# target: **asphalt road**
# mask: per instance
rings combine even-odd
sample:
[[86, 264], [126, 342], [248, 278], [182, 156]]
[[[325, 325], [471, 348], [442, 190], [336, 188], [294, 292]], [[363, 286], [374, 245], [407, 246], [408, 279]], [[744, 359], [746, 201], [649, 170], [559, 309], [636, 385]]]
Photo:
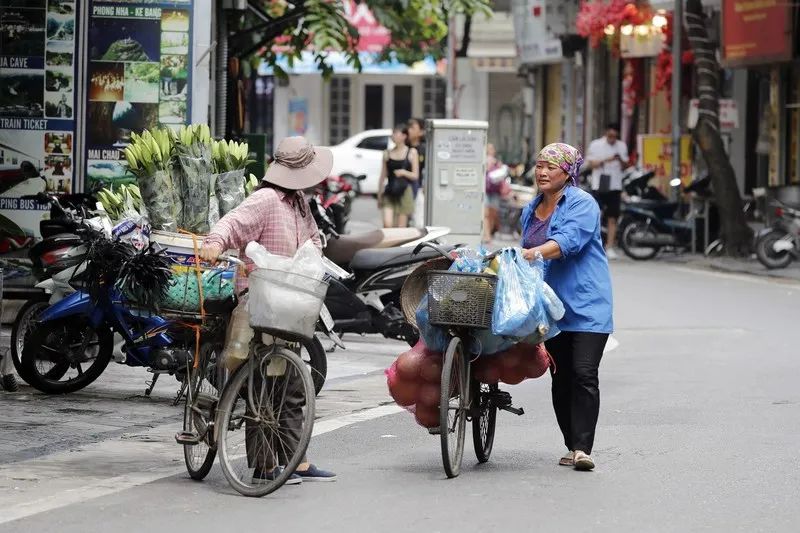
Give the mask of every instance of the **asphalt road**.
[[[800, 436], [799, 331], [796, 325], [800, 284], [707, 272], [658, 263], [613, 264], [618, 348], [606, 354], [601, 367], [602, 408], [595, 452], [598, 469], [584, 474], [555, 465], [564, 450], [550, 406], [548, 376], [508, 388], [527, 414], [522, 417], [501, 413], [492, 460], [479, 467], [468, 447], [461, 477], [446, 481], [440, 462], [439, 441], [414, 424], [412, 416], [384, 404], [388, 401], [379, 371], [340, 377], [337, 401], [348, 391], [355, 415], [333, 409], [320, 422], [310, 452], [315, 463], [338, 471], [337, 483], [290, 486], [260, 500], [241, 498], [229, 489], [216, 465], [205, 483], [192, 482], [181, 471], [180, 449], [168, 441], [170, 428], [153, 427], [130, 438], [114, 437], [70, 450], [0, 467], [0, 531], [61, 533], [95, 531], [138, 532], [184, 531], [211, 532], [244, 530], [361, 532], [449, 531], [796, 531], [800, 513], [794, 501], [800, 488], [795, 443]], [[363, 361], [377, 367], [392, 359], [393, 348], [378, 343], [364, 350]], [[5, 523], [3, 516], [24, 518]], [[81, 466], [70, 475], [70, 464]]]

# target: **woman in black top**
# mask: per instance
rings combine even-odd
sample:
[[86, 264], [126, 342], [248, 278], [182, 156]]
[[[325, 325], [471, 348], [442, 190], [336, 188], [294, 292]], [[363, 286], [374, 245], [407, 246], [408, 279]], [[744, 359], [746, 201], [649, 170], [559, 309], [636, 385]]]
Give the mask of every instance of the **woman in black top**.
[[383, 219], [384, 227], [408, 227], [408, 217], [414, 213], [414, 198], [411, 184], [419, 181], [419, 160], [417, 150], [407, 146], [407, 131], [404, 126], [398, 126], [393, 130], [392, 137], [393, 147], [385, 152], [383, 166], [378, 189], [378, 202], [383, 212]]

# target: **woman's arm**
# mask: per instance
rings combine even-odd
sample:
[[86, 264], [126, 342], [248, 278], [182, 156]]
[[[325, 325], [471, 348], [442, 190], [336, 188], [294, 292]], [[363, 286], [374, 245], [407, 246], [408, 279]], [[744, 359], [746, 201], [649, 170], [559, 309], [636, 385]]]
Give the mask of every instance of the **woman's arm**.
[[396, 174], [412, 181], [417, 181], [419, 178], [419, 156], [417, 150], [414, 148], [410, 148], [409, 155], [409, 160], [411, 163], [411, 169], [410, 171], [403, 169], [399, 170]]
[[244, 248], [251, 241], [257, 241], [261, 236], [264, 217], [263, 213], [275, 208], [274, 202], [277, 198], [273, 191], [263, 190], [254, 193], [241, 204], [217, 222], [204, 240], [200, 255], [201, 259], [208, 261], [215, 261], [224, 250]]
[[387, 171], [388, 149], [383, 154], [383, 159], [381, 168], [381, 172], [379, 180], [377, 195], [378, 203], [380, 204], [383, 194], [387, 178]]
[[523, 249], [523, 256], [527, 261], [534, 261], [537, 252], [542, 254], [542, 255], [545, 260], [558, 259], [562, 257], [561, 249], [557, 242], [553, 240], [549, 240], [543, 244], [543, 245], [528, 249]]

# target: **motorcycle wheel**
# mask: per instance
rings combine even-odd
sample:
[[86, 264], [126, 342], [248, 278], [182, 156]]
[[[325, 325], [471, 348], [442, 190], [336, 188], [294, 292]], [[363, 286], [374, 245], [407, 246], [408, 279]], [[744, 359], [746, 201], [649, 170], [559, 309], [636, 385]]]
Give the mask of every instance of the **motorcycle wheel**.
[[318, 395], [322, 389], [326, 380], [327, 372], [327, 356], [323, 346], [318, 338], [315, 335], [310, 342], [304, 344], [300, 356], [303, 361], [308, 365], [311, 375], [316, 395]]
[[[21, 357], [26, 344], [30, 337], [30, 330], [35, 326], [35, 321], [40, 313], [49, 306], [47, 300], [29, 300], [21, 307], [13, 324], [10, 341], [10, 351], [13, 364], [17, 372], [21, 378], [25, 379], [21, 366]], [[61, 375], [54, 378], [59, 379]]]
[[621, 235], [620, 246], [625, 254], [632, 259], [637, 260], [648, 260], [654, 258], [658, 253], [661, 247], [655, 246], [638, 246], [633, 242], [634, 236], [638, 234], [655, 237], [656, 233], [643, 221], [632, 221], [625, 225]]
[[785, 268], [792, 262], [792, 254], [788, 251], [776, 252], [773, 247], [775, 243], [786, 236], [786, 232], [775, 229], [773, 229], [758, 239], [755, 246], [757, 258], [766, 268], [771, 269]]
[[[83, 389], [98, 378], [110, 362], [113, 350], [113, 335], [109, 329], [97, 330], [90, 325], [85, 317], [70, 317], [70, 318], [39, 323], [31, 330], [30, 339], [23, 352], [21, 362], [24, 378], [32, 387], [47, 394], [67, 394]], [[88, 368], [83, 367], [89, 362]]]

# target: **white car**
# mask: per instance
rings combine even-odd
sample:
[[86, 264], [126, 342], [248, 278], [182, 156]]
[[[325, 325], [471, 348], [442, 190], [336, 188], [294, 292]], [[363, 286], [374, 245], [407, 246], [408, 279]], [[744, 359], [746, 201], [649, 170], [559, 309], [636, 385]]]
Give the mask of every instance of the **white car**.
[[333, 162], [332, 175], [356, 177], [363, 174], [367, 177], [360, 183], [361, 194], [377, 194], [383, 158], [383, 152], [390, 145], [391, 129], [379, 129], [363, 131], [330, 148], [333, 152]]

